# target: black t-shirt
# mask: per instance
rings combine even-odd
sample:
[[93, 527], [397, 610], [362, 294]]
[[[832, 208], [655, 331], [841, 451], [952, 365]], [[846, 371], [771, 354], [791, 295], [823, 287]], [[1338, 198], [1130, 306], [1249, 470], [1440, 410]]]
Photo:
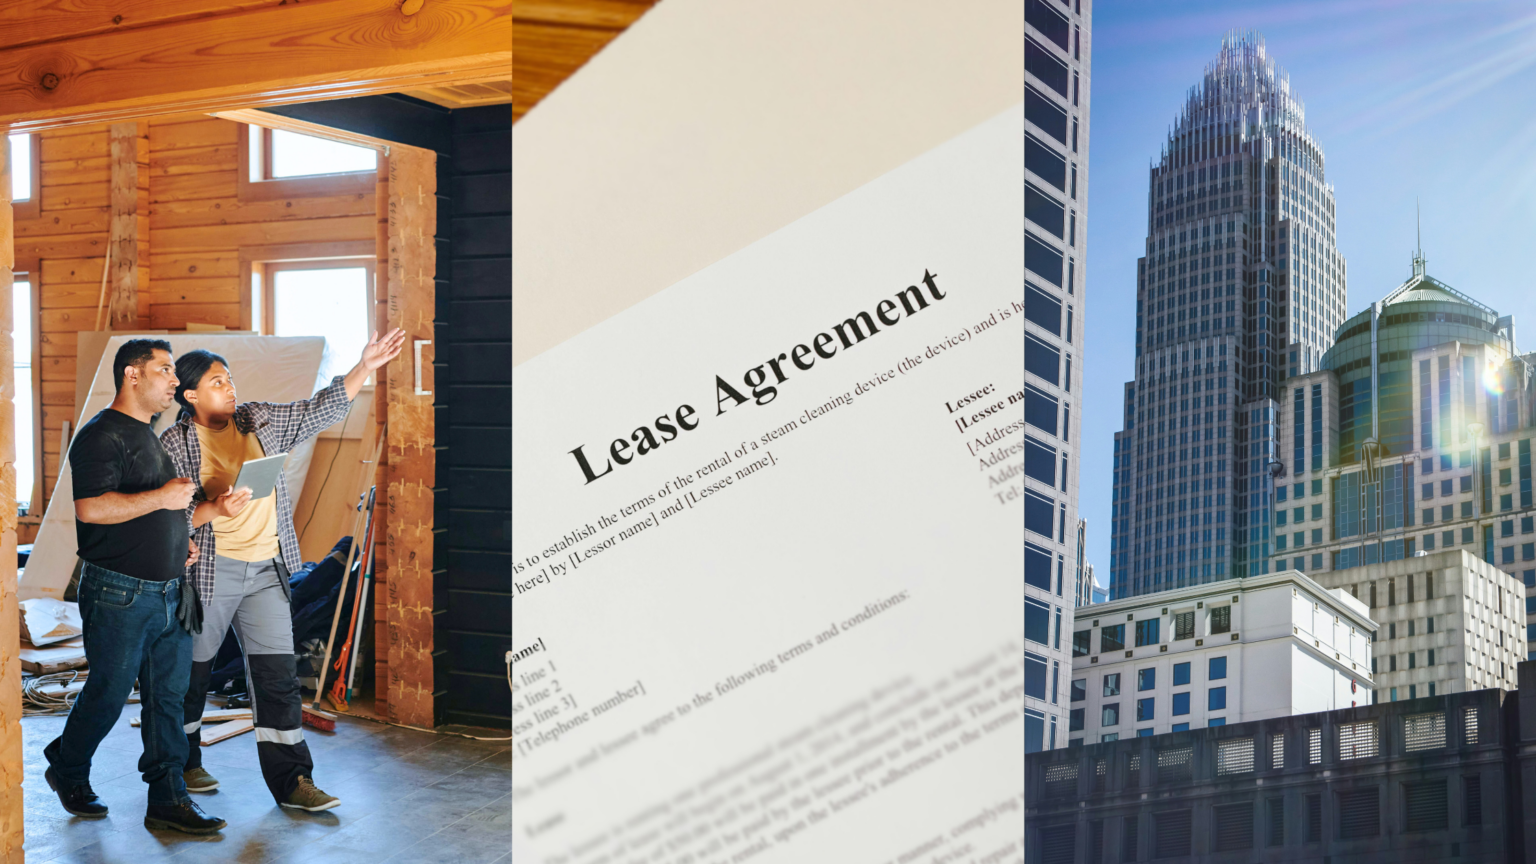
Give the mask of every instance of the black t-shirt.
[[[177, 476], [173, 462], [149, 425], [112, 408], [105, 408], [79, 429], [69, 449], [74, 500], [79, 501], [111, 492], [134, 494], [158, 489]], [[159, 509], [120, 524], [92, 524], [76, 519], [79, 557], [94, 565], [145, 581], [165, 581], [184, 575], [189, 550], [187, 517], [184, 510]]]

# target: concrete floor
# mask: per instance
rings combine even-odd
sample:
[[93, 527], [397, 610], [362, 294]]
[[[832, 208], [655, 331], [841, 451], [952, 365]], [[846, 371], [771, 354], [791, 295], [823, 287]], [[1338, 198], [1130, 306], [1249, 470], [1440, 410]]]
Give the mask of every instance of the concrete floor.
[[507, 743], [438, 735], [342, 717], [334, 733], [304, 729], [315, 762], [316, 785], [341, 799], [340, 807], [316, 815], [277, 807], [259, 774], [254, 734], [248, 733], [203, 749], [204, 766], [221, 781], [218, 791], [192, 796], [206, 812], [227, 820], [228, 826], [212, 837], [195, 837], [172, 831], [148, 831], [143, 825], [147, 789], [136, 769], [142, 749], [138, 729], [128, 726], [139, 707], [129, 704], [93, 761], [92, 785], [112, 811], [102, 820], [78, 819], [65, 812], [44, 779], [43, 747], [63, 729], [64, 717], [23, 717], [26, 860], [31, 864], [74, 862], [141, 864], [164, 861], [344, 864], [387, 861], [492, 864], [510, 861], [510, 751]]

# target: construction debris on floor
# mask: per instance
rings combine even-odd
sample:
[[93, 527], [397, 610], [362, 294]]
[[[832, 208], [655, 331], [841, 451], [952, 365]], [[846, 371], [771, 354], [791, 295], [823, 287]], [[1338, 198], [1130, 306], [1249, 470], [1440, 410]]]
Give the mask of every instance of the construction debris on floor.
[[80, 636], [84, 631], [77, 603], [48, 598], [34, 598], [18, 602], [20, 617], [20, 635], [22, 640], [39, 648]]
[[23, 672], [35, 675], [44, 675], [69, 670], [78, 669], [86, 666], [83, 637], [78, 636], [40, 648], [23, 638], [20, 644], [19, 655]]
[[46, 598], [23, 600], [18, 604], [20, 619], [20, 639], [18, 653], [23, 674], [23, 714], [66, 714], [84, 685], [87, 675], [82, 624], [77, 604]]
[[[20, 602], [23, 697], [25, 852], [28, 862], [129, 861], [141, 864], [198, 856], [201, 860], [267, 862], [510, 862], [510, 749], [504, 732], [485, 730], [481, 739], [405, 729], [366, 719], [371, 697], [352, 705], [353, 717], [323, 712], [307, 694], [302, 716], [305, 738], [315, 759], [315, 780], [342, 800], [340, 807], [317, 815], [282, 809], [274, 803], [259, 769], [248, 701], [243, 660], [232, 632], [215, 663], [215, 689], [202, 721], [203, 764], [220, 779], [217, 791], [196, 796], [202, 808], [229, 821], [225, 830], [205, 838], [142, 827], [147, 795], [136, 764], [142, 751], [140, 711], [126, 710], [93, 759], [91, 783], [112, 809], [107, 819], [91, 820], [69, 817], [45, 782], [43, 748], [59, 731], [89, 676], [78, 604], [52, 599], [31, 599]], [[324, 560], [306, 565], [290, 579], [296, 652], [303, 683], [310, 692], [323, 684], [332, 703], [347, 706], [357, 669], [372, 669], [357, 656], [372, 656], [366, 617], [372, 558], [344, 537]], [[368, 537], [369, 523], [360, 517], [361, 536]]]
[[23, 719], [25, 852], [27, 864], [71, 864], [75, 862], [127, 862], [151, 864], [168, 861], [337, 864], [386, 862], [495, 864], [510, 861], [510, 754], [507, 741], [485, 741], [416, 731], [340, 715], [334, 733], [305, 728], [305, 737], [315, 760], [315, 781], [342, 801], [338, 808], [317, 815], [277, 807], [260, 773], [254, 735], [239, 735], [203, 750], [203, 765], [221, 782], [217, 791], [195, 795], [198, 805], [229, 822], [217, 835], [202, 837], [143, 828], [147, 792], [136, 763], [142, 752], [141, 731], [130, 724], [139, 711], [129, 708], [103, 742], [93, 762], [91, 784], [112, 810], [104, 820], [70, 818], [44, 780], [43, 747], [63, 729], [64, 716], [32, 716]]

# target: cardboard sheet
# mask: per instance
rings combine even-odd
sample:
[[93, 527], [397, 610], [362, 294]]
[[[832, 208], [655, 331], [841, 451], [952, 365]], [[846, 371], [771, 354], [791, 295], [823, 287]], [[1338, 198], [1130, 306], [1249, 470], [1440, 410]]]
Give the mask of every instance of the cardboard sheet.
[[[310, 397], [326, 382], [319, 375], [325, 343], [322, 337], [282, 337], [204, 333], [170, 333], [159, 336], [168, 340], [177, 355], [202, 347], [228, 358], [235, 380], [240, 401], [292, 402]], [[59, 481], [45, 512], [27, 567], [19, 582], [18, 599], [42, 597], [62, 599], [77, 559], [71, 470], [67, 458], [61, 461]], [[76, 415], [87, 421], [111, 402], [114, 395], [111, 361], [121, 344], [134, 334], [114, 334], [103, 348], [89, 392]], [[285, 471], [290, 490], [296, 498], [305, 482], [313, 450], [313, 439], [292, 450]], [[174, 423], [177, 411], [174, 407], [160, 416], [154, 427], [158, 434]]]
[[78, 636], [71, 639], [44, 647], [37, 647], [26, 641], [20, 642], [18, 654], [23, 672], [36, 675], [43, 675], [73, 669], [84, 668], [87, 664], [83, 644], [83, 636]]
[[34, 598], [21, 601], [18, 605], [20, 616], [21, 638], [38, 648], [73, 638], [84, 633], [78, 604], [49, 598]]

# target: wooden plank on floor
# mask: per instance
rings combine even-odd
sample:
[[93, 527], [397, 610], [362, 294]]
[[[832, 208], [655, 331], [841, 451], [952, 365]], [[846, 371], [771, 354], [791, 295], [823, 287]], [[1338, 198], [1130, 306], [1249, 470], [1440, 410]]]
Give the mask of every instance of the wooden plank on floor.
[[[210, 709], [203, 711], [202, 722], [206, 728], [218, 724], [215, 728], [223, 729], [222, 724], [236, 721], [253, 719], [252, 709]], [[134, 717], [130, 719], [130, 726], [137, 727], [141, 724], [141, 717]]]
[[248, 718], [243, 720], [236, 720], [220, 724], [210, 728], [205, 726], [201, 744], [206, 747], [238, 735], [251, 731], [254, 727], [253, 720]]

